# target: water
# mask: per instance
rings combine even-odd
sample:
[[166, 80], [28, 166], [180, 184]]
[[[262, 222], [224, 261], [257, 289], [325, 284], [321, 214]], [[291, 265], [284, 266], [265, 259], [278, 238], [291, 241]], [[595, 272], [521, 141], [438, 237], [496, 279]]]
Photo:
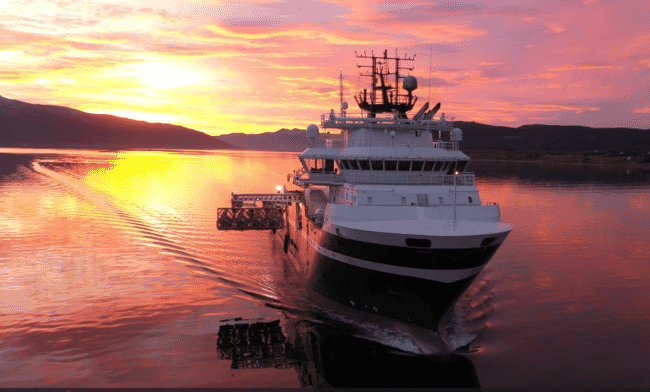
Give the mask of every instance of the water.
[[[343, 386], [507, 386], [595, 386], [648, 387], [650, 381], [650, 174], [615, 168], [481, 162], [472, 162], [483, 202], [499, 201], [504, 220], [514, 225], [513, 232], [442, 325], [440, 335], [399, 324], [369, 322], [353, 314], [310, 301], [295, 278], [281, 248], [267, 232], [218, 232], [215, 226], [217, 206], [229, 206], [230, 193], [272, 192], [296, 167], [296, 154], [249, 152], [99, 152], [95, 151], [0, 149], [0, 369], [0, 387], [256, 387]], [[224, 334], [235, 324], [240, 337]]]

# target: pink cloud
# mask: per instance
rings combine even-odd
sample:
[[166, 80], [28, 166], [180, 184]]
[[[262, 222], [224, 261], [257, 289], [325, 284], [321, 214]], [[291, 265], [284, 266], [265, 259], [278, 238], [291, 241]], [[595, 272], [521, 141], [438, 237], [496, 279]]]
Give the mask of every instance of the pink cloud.
[[565, 32], [567, 29], [564, 27], [557, 23], [548, 23], [546, 24], [547, 30], [544, 32], [560, 33]]

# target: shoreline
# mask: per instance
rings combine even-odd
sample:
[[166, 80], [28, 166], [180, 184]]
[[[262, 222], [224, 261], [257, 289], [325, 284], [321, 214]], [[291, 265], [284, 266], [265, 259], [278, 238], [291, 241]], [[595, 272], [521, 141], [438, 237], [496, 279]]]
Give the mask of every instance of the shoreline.
[[650, 155], [635, 156], [621, 155], [613, 155], [612, 153], [598, 152], [567, 152], [533, 151], [498, 150], [486, 149], [466, 149], [462, 151], [467, 155], [471, 157], [473, 161], [492, 162], [528, 163], [549, 164], [568, 164], [592, 167], [618, 167], [628, 169], [639, 169], [650, 170]]
[[[568, 164], [592, 167], [618, 167], [628, 169], [640, 169], [650, 171], [650, 155], [633, 156], [604, 152], [568, 152], [546, 151], [522, 151], [499, 149], [462, 149], [461, 151], [470, 157], [472, 161], [485, 162], [533, 163], [540, 164]], [[114, 153], [121, 151], [159, 151], [172, 152], [193, 151], [198, 153], [215, 152], [241, 152], [248, 151], [237, 148], [229, 149], [159, 148], [127, 148], [93, 147], [68, 147], [0, 146], [0, 150], [7, 152], [12, 149], [21, 150], [67, 150], [78, 151], [82, 150]], [[249, 150], [254, 151], [273, 153], [294, 153], [298, 154], [301, 152], [287, 151]]]

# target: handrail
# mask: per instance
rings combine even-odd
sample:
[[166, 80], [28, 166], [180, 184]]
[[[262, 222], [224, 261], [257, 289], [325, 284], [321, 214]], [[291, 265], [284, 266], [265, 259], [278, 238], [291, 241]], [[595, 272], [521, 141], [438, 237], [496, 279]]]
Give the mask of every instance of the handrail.
[[388, 129], [398, 129], [403, 128], [406, 130], [420, 129], [443, 130], [451, 130], [453, 127], [453, 122], [448, 120], [416, 120], [405, 118], [400, 118], [395, 115], [388, 117], [369, 117], [361, 115], [359, 117], [346, 115], [341, 117], [335, 116], [333, 113], [321, 114], [321, 126], [325, 128], [346, 128], [354, 126], [364, 125], [375, 126]]
[[433, 147], [436, 148], [448, 150], [459, 150], [459, 144], [458, 142], [438, 141], [437, 142], [433, 142]]
[[371, 172], [364, 172], [357, 175], [353, 175], [311, 172], [309, 173], [296, 173], [295, 181], [300, 182], [297, 185], [308, 183], [319, 184], [343, 184], [347, 183], [352, 184], [370, 184], [403, 185], [413, 184], [422, 185], [454, 185], [454, 177], [457, 185], [475, 185], [475, 173], [464, 173], [456, 175], [430, 174], [423, 173], [413, 174], [403, 174], [401, 177], [386, 175], [387, 173], [376, 174]]

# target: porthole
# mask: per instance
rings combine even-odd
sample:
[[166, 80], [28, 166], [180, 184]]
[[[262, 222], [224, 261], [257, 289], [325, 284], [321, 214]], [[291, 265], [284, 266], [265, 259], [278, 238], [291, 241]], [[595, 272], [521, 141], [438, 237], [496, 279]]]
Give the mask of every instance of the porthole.
[[431, 241], [428, 239], [410, 238], [406, 238], [406, 245], [411, 247], [430, 248], [431, 246]]

